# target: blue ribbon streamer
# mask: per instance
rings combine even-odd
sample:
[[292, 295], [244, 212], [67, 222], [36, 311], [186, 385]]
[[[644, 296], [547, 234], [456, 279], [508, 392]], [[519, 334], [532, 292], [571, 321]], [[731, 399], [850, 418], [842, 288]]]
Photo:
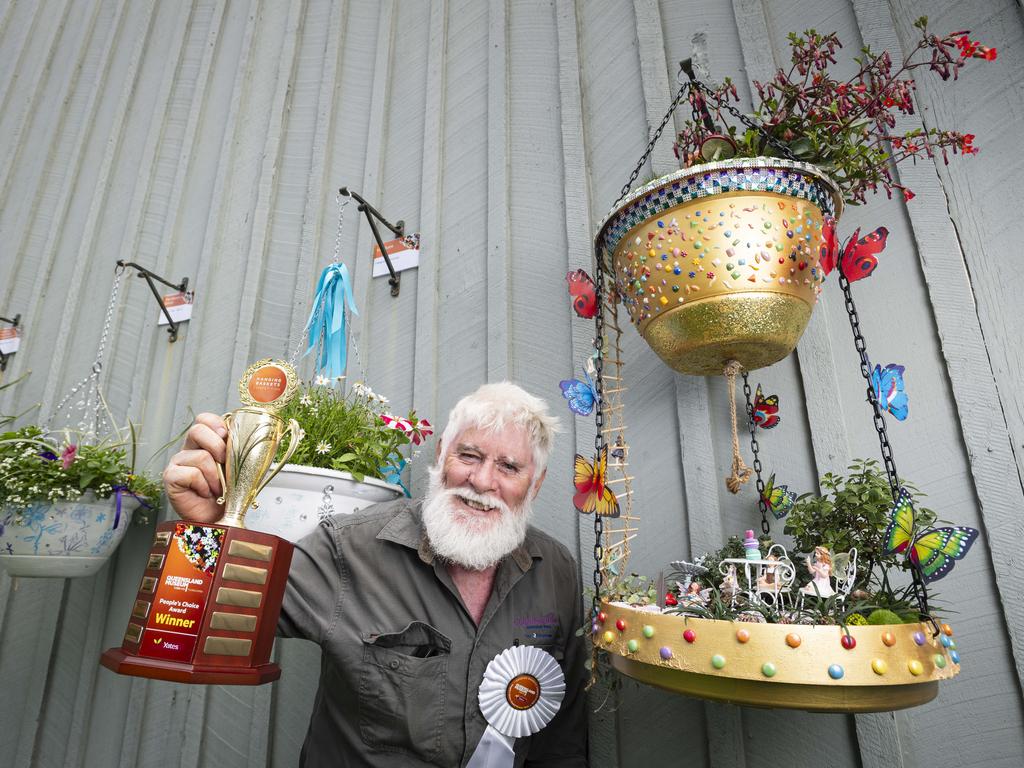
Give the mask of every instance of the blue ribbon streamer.
[[152, 510], [154, 508], [144, 500], [131, 491], [127, 486], [120, 485], [112, 487], [116, 494], [115, 515], [113, 526], [113, 530], [118, 527], [121, 515], [122, 501], [122, 494], [126, 493], [131, 496], [144, 508]]
[[381, 473], [385, 482], [400, 486], [404, 492], [406, 497], [411, 498], [411, 493], [401, 479], [401, 473], [406, 465], [406, 460], [396, 453], [392, 453], [389, 458], [393, 462], [380, 468]]
[[343, 375], [347, 364], [346, 321], [346, 302], [353, 315], [358, 315], [352, 293], [349, 274], [346, 265], [336, 263], [327, 266], [322, 272], [317, 283], [312, 312], [304, 330], [308, 333], [308, 347], [303, 356], [309, 355], [315, 348], [318, 340], [322, 337], [323, 341], [319, 359], [316, 363], [316, 370], [329, 378], [334, 379]]

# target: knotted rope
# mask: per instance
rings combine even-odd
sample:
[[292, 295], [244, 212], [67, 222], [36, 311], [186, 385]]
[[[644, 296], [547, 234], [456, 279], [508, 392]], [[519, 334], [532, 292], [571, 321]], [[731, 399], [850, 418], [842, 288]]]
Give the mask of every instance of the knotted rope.
[[725, 364], [723, 371], [727, 381], [732, 433], [732, 462], [731, 473], [726, 479], [726, 486], [731, 493], [736, 494], [740, 491], [741, 486], [749, 480], [752, 472], [751, 468], [746, 466], [740, 453], [737, 420], [737, 412], [735, 400], [736, 391], [736, 377], [742, 370], [741, 364], [733, 359]]

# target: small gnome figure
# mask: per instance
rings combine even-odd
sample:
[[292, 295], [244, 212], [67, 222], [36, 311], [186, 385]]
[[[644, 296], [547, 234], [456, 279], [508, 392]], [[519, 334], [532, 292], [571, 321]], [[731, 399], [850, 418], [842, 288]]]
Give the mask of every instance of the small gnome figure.
[[828, 548], [820, 545], [815, 547], [813, 558], [805, 555], [805, 561], [808, 569], [813, 579], [801, 588], [801, 592], [806, 595], [826, 598], [836, 594], [831, 585], [832, 559]]

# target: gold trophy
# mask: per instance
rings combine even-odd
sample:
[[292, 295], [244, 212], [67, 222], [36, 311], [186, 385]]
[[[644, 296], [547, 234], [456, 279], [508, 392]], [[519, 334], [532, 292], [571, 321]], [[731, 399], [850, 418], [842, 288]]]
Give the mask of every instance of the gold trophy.
[[[293, 550], [292, 543], [273, 535], [244, 529], [244, 516], [260, 492], [289, 460], [303, 436], [295, 419], [286, 422], [276, 414], [293, 398], [298, 386], [297, 373], [289, 363], [264, 359], [250, 366], [238, 385], [243, 407], [223, 416], [228, 431], [225, 467], [218, 466], [223, 495], [216, 501], [225, 505], [224, 517], [213, 526], [180, 521], [159, 524], [121, 647], [106, 650], [100, 663], [118, 673], [173, 681], [206, 684], [260, 684], [278, 679], [281, 669], [269, 660]], [[282, 460], [275, 464], [274, 459], [286, 432], [290, 437]]]

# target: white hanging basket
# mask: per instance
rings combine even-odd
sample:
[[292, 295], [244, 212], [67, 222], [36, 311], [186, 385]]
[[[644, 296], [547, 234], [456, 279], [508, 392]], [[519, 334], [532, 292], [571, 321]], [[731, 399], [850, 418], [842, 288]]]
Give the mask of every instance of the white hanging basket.
[[246, 513], [245, 524], [247, 528], [276, 535], [294, 542], [311, 533], [322, 518], [338, 513], [351, 514], [375, 503], [395, 500], [404, 494], [401, 487], [373, 478], [358, 482], [349, 473], [301, 465], [287, 464], [257, 497], [257, 505]]
[[0, 565], [12, 576], [66, 578], [88, 576], [98, 572], [125, 536], [137, 503], [130, 497], [122, 497], [120, 518], [116, 515], [117, 495], [99, 501], [89, 492], [77, 501], [38, 502], [24, 508], [7, 505], [0, 509]]

